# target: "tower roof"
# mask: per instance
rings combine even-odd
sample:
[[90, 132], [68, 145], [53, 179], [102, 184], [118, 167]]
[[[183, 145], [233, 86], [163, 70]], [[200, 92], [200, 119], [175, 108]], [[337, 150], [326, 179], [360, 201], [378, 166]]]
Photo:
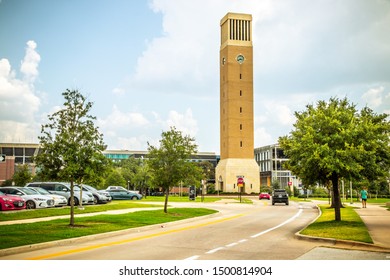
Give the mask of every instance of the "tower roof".
[[221, 32], [221, 49], [227, 45], [252, 46], [252, 15], [248, 14], [232, 13], [228, 13], [220, 20]]

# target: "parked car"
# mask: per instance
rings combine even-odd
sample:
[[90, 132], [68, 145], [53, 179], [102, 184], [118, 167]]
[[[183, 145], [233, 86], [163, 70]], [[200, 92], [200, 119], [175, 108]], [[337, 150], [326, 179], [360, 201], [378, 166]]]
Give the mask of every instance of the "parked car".
[[4, 187], [0, 188], [0, 191], [7, 194], [12, 195], [17, 195], [23, 198], [26, 202], [26, 209], [44, 208], [53, 207], [54, 207], [54, 201], [51, 197], [44, 195], [38, 194], [28, 188], [20, 187], [6, 186], [8, 187]]
[[271, 195], [265, 192], [263, 192], [259, 194], [259, 200], [264, 199], [268, 199], [269, 201], [271, 197], [269, 196]]
[[54, 201], [54, 206], [57, 207], [66, 206], [67, 204], [67, 200], [64, 196], [60, 195], [52, 194], [46, 190], [42, 188], [38, 187], [24, 187], [32, 190], [38, 194], [45, 195], [51, 197]]
[[109, 186], [105, 189], [108, 191], [113, 190], [118, 190], [127, 191], [127, 189], [121, 186]]
[[[48, 191], [53, 194], [57, 194], [66, 197], [69, 206], [70, 204], [71, 188], [70, 183], [60, 182], [32, 182], [34, 183], [29, 183], [25, 186], [30, 187], [40, 187], [47, 190]], [[83, 205], [90, 204], [94, 204], [94, 198], [92, 194], [88, 192], [83, 192], [82, 195], [82, 201]], [[80, 192], [80, 188], [76, 186], [74, 186], [74, 203], [75, 205], [79, 205], [80, 198], [81, 194]]]
[[20, 196], [8, 195], [0, 191], [0, 211], [17, 210], [25, 209], [26, 208], [26, 204], [24, 199], [21, 197]]
[[112, 198], [108, 192], [104, 190], [98, 190], [95, 188], [91, 186], [84, 184], [80, 184], [82, 185], [78, 185], [78, 187], [82, 187], [83, 191], [87, 191], [91, 193], [94, 197], [95, 204], [104, 204], [109, 202], [113, 199]]
[[123, 190], [108, 190], [113, 200], [124, 200], [129, 199], [134, 200], [138, 200], [142, 199], [142, 195], [139, 194], [131, 191]]
[[289, 205], [289, 197], [286, 191], [287, 190], [281, 189], [277, 189], [273, 191], [272, 196], [272, 205], [275, 205], [275, 203], [286, 203], [284, 204]]

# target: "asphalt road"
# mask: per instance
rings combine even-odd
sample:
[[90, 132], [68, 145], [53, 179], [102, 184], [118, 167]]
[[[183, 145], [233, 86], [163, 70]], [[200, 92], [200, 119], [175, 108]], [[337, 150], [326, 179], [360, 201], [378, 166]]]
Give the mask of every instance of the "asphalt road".
[[[279, 203], [273, 207], [269, 201], [261, 201], [255, 200], [253, 204], [238, 204], [228, 200], [217, 203], [207, 203], [202, 206], [215, 209], [221, 211], [211, 216], [167, 224], [162, 224], [124, 231], [119, 235], [95, 238], [68, 243], [62, 243], [56, 246], [2, 257], [1, 259], [15, 260], [32, 259], [81, 260], [283, 260], [306, 259], [388, 259], [390, 254], [358, 251], [351, 257], [347, 250], [320, 247], [320, 243], [294, 238], [296, 233], [314, 220], [318, 216], [318, 211], [314, 204], [290, 202], [289, 207]], [[195, 203], [185, 203], [182, 207], [200, 207]]]

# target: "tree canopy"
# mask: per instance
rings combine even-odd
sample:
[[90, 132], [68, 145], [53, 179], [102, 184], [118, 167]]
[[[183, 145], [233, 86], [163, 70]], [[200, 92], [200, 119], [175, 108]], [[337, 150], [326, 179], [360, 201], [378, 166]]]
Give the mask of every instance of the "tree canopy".
[[388, 176], [390, 168], [390, 125], [387, 114], [376, 114], [369, 108], [365, 107], [359, 112], [354, 104], [351, 104], [347, 98], [342, 99], [332, 98], [328, 102], [320, 101], [315, 105], [307, 105], [304, 112], [295, 112], [296, 121], [293, 130], [290, 135], [279, 138], [279, 144], [288, 158], [287, 166], [293, 173], [301, 178], [304, 184], [311, 184], [332, 182], [333, 196], [333, 204], [335, 208], [335, 220], [341, 220], [340, 210], [341, 202], [338, 184], [341, 178], [360, 180], [364, 179], [373, 180], [379, 177]]
[[81, 93], [76, 90], [67, 90], [62, 94], [65, 100], [62, 109], [48, 116], [49, 123], [42, 125], [41, 135], [39, 138], [41, 146], [41, 151], [35, 160], [45, 178], [50, 179], [58, 179], [67, 181], [71, 183], [71, 212], [70, 225], [74, 224], [73, 188], [74, 182], [81, 183], [87, 179], [93, 178], [96, 174], [104, 171], [107, 165], [107, 161], [105, 157], [102, 153], [105, 149], [102, 135], [94, 124], [95, 117], [89, 114], [93, 104], [86, 99]]
[[177, 186], [182, 181], [186, 181], [190, 180], [193, 182], [197, 181], [200, 182], [202, 175], [201, 169], [195, 164], [189, 160], [191, 155], [197, 153], [197, 145], [194, 143], [195, 139], [189, 136], [183, 136], [181, 131], [177, 131], [175, 127], [171, 127], [171, 129], [162, 133], [162, 137], [160, 141], [160, 146], [156, 147], [148, 143], [148, 165], [153, 174], [153, 180], [155, 185], [161, 187], [164, 191], [166, 195], [165, 198], [164, 212], [167, 212], [167, 205], [169, 194], [170, 187]]

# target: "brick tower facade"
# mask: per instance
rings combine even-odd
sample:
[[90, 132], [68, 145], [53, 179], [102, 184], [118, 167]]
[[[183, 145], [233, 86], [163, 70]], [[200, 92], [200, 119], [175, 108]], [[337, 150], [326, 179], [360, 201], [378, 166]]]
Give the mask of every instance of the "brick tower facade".
[[259, 167], [254, 158], [254, 122], [253, 75], [252, 15], [243, 14], [229, 13], [221, 20], [220, 75], [220, 143], [221, 159], [216, 169], [216, 187], [219, 191], [230, 192], [241, 192], [245, 193], [258, 192], [260, 185], [260, 178]]

